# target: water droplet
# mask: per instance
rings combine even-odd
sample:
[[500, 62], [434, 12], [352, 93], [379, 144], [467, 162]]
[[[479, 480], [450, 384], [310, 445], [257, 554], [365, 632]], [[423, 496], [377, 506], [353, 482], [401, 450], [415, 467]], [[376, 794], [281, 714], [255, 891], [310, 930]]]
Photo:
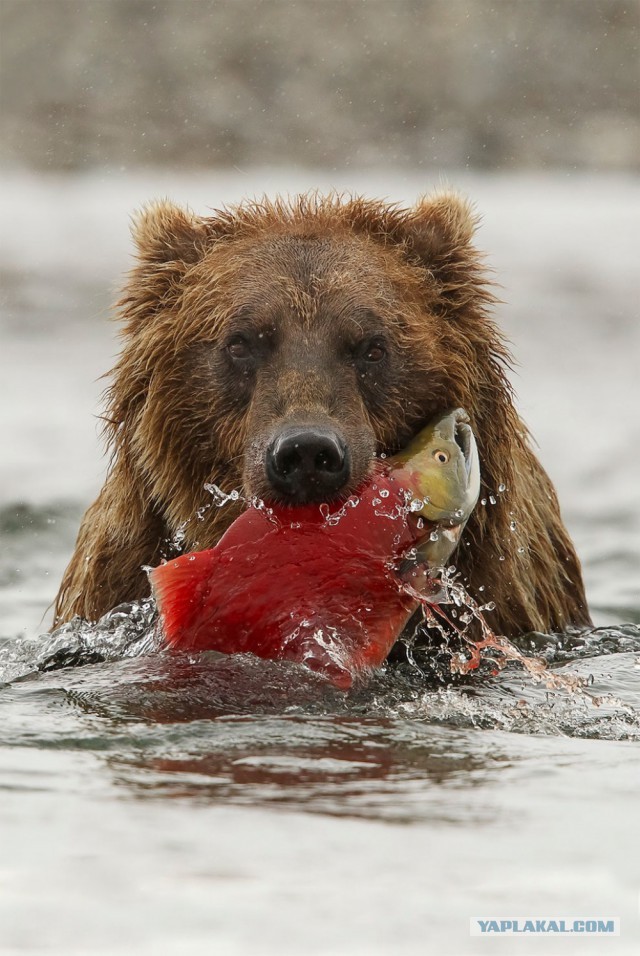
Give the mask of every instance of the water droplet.
[[458, 509], [454, 512], [454, 516], [459, 519], [463, 517], [464, 515], [464, 510], [462, 509]]
[[482, 498], [480, 502], [482, 506], [486, 506], [487, 502], [487, 500], [486, 498]]
[[483, 585], [482, 585], [478, 587], [478, 591], [481, 592], [483, 592], [485, 590], [485, 586]]
[[419, 517], [416, 521], [416, 525], [417, 529], [421, 530], [424, 526], [424, 521], [422, 517]]
[[429, 537], [431, 541], [435, 541], [434, 542], [439, 540], [439, 534], [437, 530], [433, 530], [430, 535]]
[[506, 485], [504, 483], [500, 483], [498, 487], [498, 491], [499, 493], [503, 493], [506, 489]]
[[492, 611], [496, 608], [495, 602], [488, 602], [487, 604], [483, 605], [480, 609], [480, 610], [485, 611]]
[[417, 512], [421, 511], [424, 506], [423, 499], [413, 499], [410, 504], [410, 512]]
[[382, 503], [380, 498], [376, 498], [378, 497], [372, 499], [372, 504], [374, 507], [379, 505]]
[[500, 555], [499, 557], [499, 561], [503, 562], [505, 561], [505, 557], [504, 555]]
[[521, 546], [517, 550], [518, 553], [521, 554], [525, 553], [525, 548]]
[[517, 526], [517, 522], [514, 520], [513, 519], [510, 523], [510, 529], [512, 532], [516, 530]]
[[379, 493], [381, 498], [387, 498], [389, 495], [389, 491], [386, 489], [381, 489]]
[[498, 502], [496, 498], [493, 494], [489, 496], [489, 500], [490, 504], [494, 505]]
[[240, 492], [235, 489], [228, 494], [227, 494], [214, 483], [205, 483], [204, 489], [211, 494], [217, 507], [221, 507], [225, 505], [230, 501], [238, 501], [240, 498]]

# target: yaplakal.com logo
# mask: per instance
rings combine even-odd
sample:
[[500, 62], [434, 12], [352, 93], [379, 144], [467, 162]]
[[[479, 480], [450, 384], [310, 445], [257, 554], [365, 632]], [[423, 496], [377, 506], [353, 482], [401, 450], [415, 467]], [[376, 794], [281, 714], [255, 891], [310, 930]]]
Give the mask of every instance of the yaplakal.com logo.
[[470, 936], [499, 935], [579, 935], [620, 936], [620, 917], [576, 917], [572, 916], [556, 917], [519, 917], [471, 917], [470, 922]]

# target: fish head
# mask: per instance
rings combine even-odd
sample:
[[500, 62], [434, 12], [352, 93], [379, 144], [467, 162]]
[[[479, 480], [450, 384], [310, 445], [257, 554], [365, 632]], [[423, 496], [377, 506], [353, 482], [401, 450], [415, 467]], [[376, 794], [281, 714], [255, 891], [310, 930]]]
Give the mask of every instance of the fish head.
[[446, 524], [450, 526], [465, 524], [477, 502], [480, 488], [480, 474], [478, 450], [468, 416], [464, 409], [459, 408], [443, 414], [428, 424], [401, 453], [391, 459], [392, 467], [399, 467], [408, 477], [411, 491], [426, 501], [420, 513], [428, 521]]

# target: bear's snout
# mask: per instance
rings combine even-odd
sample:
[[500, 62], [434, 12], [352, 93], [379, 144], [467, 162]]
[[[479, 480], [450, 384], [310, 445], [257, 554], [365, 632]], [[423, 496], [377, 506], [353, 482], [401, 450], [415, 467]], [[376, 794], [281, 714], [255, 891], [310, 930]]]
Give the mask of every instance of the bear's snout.
[[265, 471], [268, 482], [277, 495], [294, 504], [301, 504], [313, 501], [322, 501], [335, 496], [349, 481], [351, 474], [350, 454], [346, 443], [340, 434], [333, 429], [316, 426], [290, 426], [277, 433], [267, 447], [265, 458]]

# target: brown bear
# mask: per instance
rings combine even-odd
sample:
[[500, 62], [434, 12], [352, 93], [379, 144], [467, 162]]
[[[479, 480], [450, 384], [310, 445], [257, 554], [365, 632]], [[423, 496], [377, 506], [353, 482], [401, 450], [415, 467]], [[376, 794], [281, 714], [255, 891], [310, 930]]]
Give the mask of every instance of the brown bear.
[[434, 415], [458, 406], [467, 409], [480, 451], [483, 491], [453, 560], [472, 594], [497, 605], [490, 619], [495, 629], [505, 635], [590, 624], [579, 562], [561, 518], [554, 488], [531, 449], [526, 428], [516, 412], [505, 372], [511, 357], [489, 313], [493, 300], [482, 258], [471, 242], [477, 220], [467, 202], [448, 192], [425, 198], [411, 209], [360, 198], [308, 194], [292, 200], [246, 202], [203, 219], [163, 201], [145, 208], [133, 229], [139, 257], [119, 304], [124, 321], [123, 348], [108, 391], [107, 434], [113, 457], [105, 486], [83, 519], [76, 547], [56, 600], [56, 625], [77, 615], [92, 621], [119, 603], [144, 598], [150, 591], [145, 569], [172, 555], [171, 542], [182, 528], [184, 550], [212, 547], [237, 513], [237, 508], [203, 508], [211, 499], [204, 484], [291, 503], [348, 496], [368, 474], [376, 455], [396, 453]]

